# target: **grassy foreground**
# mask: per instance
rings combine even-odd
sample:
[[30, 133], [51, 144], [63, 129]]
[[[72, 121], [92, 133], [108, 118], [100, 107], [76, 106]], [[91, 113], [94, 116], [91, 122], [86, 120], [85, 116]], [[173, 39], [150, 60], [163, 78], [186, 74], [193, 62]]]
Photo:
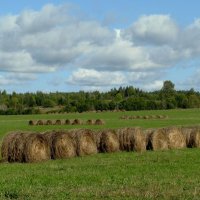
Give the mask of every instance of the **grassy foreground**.
[[[56, 199], [60, 200], [65, 199], [159, 199], [200, 199], [200, 149], [184, 149], [178, 150], [158, 152], [147, 152], [140, 154], [133, 152], [128, 153], [124, 152], [109, 154], [99, 154], [92, 156], [72, 158], [73, 159], [50, 161], [41, 163], [27, 164], [12, 164], [0, 163], [0, 199], [22, 199], [26, 200], [30, 199]], [[109, 112], [101, 113], [66, 114], [60, 115], [41, 115], [19, 116], [0, 116], [0, 141], [7, 132], [19, 130], [34, 131], [43, 131], [55, 129], [88, 128], [95, 129], [129, 127], [139, 126], [144, 128], [163, 127], [175, 125], [182, 126], [187, 126], [200, 125], [200, 110], [179, 110], [157, 111], [126, 112], [114, 113]], [[75, 119], [76, 118], [85, 120], [101, 118], [107, 123], [103, 126], [51, 126], [29, 126], [27, 122], [31, 119]], [[168, 119], [156, 120], [145, 120], [141, 119], [133, 120], [120, 120], [121, 115], [167, 115]]]
[[200, 174], [200, 151], [197, 149], [187, 149], [183, 150], [158, 152], [147, 152], [142, 154], [132, 153], [126, 153], [100, 154], [93, 156], [63, 160], [51, 161], [35, 164], [1, 164], [0, 167], [1, 174], [0, 179], [0, 199], [55, 199], [118, 199], [192, 199], [196, 200], [200, 199], [200, 184], [199, 180]]

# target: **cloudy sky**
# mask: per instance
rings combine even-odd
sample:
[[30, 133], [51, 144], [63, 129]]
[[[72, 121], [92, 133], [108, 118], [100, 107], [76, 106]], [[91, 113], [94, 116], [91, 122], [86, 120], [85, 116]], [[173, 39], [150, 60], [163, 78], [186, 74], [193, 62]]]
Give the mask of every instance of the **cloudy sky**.
[[177, 89], [188, 89], [193, 88], [200, 91], [200, 0], [194, 0], [187, 1], [179, 0], [76, 0], [62, 1], [57, 0], [51, 1], [44, 0], [36, 1], [23, 1], [0, 0], [0, 90], [23, 92], [29, 92], [42, 91], [46, 92], [55, 91], [75, 91], [84, 90], [91, 91], [97, 89], [104, 91], [114, 87], [131, 85], [147, 90], [155, 90], [161, 88], [164, 80], [170, 80], [175, 83]]

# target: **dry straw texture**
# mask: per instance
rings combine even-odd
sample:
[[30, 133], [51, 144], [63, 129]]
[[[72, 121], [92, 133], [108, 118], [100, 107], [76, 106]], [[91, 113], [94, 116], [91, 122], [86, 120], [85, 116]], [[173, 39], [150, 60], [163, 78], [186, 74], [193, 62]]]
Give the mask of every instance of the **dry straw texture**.
[[146, 140], [145, 136], [140, 128], [125, 128], [123, 129], [119, 129], [117, 132], [119, 140], [120, 146], [120, 150], [125, 151], [134, 151], [141, 152], [146, 151]]
[[114, 130], [105, 130], [101, 133], [100, 144], [100, 152], [118, 152], [120, 149], [120, 145], [118, 135]]
[[46, 125], [52, 125], [53, 124], [52, 120], [47, 120], [45, 124]]
[[82, 123], [82, 121], [78, 119], [75, 119], [72, 124], [73, 125], [81, 125]]
[[195, 129], [191, 128], [184, 127], [180, 129], [182, 130], [181, 131], [185, 138], [186, 144], [187, 147], [191, 148], [192, 147], [190, 138], [191, 132]]
[[95, 125], [104, 125], [105, 124], [103, 120], [99, 119], [98, 118], [95, 122]]
[[37, 162], [51, 159], [51, 155], [50, 148], [47, 138], [44, 135], [40, 134], [33, 133], [31, 134], [27, 134], [24, 141], [24, 152], [25, 162]]
[[95, 154], [98, 152], [97, 147], [96, 140], [96, 136], [94, 132], [88, 129], [81, 129], [76, 131], [76, 136], [77, 148], [77, 152], [78, 156], [81, 156]]
[[22, 134], [20, 133], [11, 133], [7, 135], [6, 135], [3, 140], [1, 148], [1, 153], [2, 159], [3, 161], [14, 162], [23, 162], [23, 142], [24, 138]]
[[155, 129], [157, 130], [153, 130], [151, 131], [150, 129], [149, 133], [145, 133], [147, 134], [147, 150], [167, 150], [168, 148], [168, 139], [164, 129]]
[[44, 125], [44, 122], [42, 120], [38, 120], [36, 124], [37, 125]]
[[32, 134], [23, 133], [17, 132], [19, 133], [12, 133], [6, 136], [3, 141], [2, 146], [1, 152], [3, 160], [5, 161], [12, 162], [34, 162], [46, 160], [50, 159], [50, 148], [48, 143], [46, 139], [43, 135], [39, 134], [32, 133]]
[[171, 127], [170, 128], [166, 128], [165, 130], [167, 137], [168, 141], [168, 145], [169, 149], [178, 149], [185, 148], [186, 146], [186, 141], [185, 137], [182, 132], [181, 129], [182, 128]]
[[65, 122], [66, 125], [71, 125], [73, 123], [70, 119], [66, 119]]
[[89, 125], [93, 125], [94, 124], [94, 120], [88, 119], [90, 120], [87, 120], [86, 124]]
[[62, 123], [62, 121], [60, 120], [56, 120], [54, 124], [57, 125], [61, 125]]
[[52, 146], [52, 158], [55, 159], [69, 158], [77, 156], [76, 155], [76, 147], [77, 149], [75, 138], [72, 136], [74, 135], [69, 133], [71, 132], [63, 131], [56, 131], [58, 132], [53, 132], [51, 135], [51, 139], [49, 140]]

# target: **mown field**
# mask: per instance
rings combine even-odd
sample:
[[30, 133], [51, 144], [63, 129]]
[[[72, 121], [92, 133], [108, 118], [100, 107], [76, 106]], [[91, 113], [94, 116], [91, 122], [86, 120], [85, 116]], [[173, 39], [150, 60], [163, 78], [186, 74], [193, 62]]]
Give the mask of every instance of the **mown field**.
[[[65, 160], [47, 161], [48, 162], [29, 164], [17, 164], [0, 163], [0, 169], [1, 173], [0, 180], [0, 199], [98, 199], [200, 199], [200, 149], [185, 149], [181, 150], [175, 150], [154, 152], [150, 151], [141, 154], [133, 152], [124, 152], [109, 154], [99, 154], [91, 156], [73, 158]], [[0, 116], [0, 141], [7, 132], [19, 130], [34, 131], [43, 131], [55, 129], [88, 128], [95, 129], [133, 127], [137, 126], [145, 128], [165, 127], [174, 125], [179, 126], [196, 126], [200, 125], [200, 109], [194, 110], [179, 110], [157, 111], [125, 112], [84, 113], [80, 114], [44, 115], [18, 116]], [[29, 120], [44, 119], [74, 119], [76, 118], [84, 120], [91, 119], [102, 119], [107, 123], [102, 126], [93, 126], [82, 125], [74, 126], [70, 125], [31, 126], [27, 125]], [[165, 119], [148, 119], [120, 120], [121, 115], [133, 116], [138, 115], [142, 116], [147, 115], [162, 115], [169, 116]]]

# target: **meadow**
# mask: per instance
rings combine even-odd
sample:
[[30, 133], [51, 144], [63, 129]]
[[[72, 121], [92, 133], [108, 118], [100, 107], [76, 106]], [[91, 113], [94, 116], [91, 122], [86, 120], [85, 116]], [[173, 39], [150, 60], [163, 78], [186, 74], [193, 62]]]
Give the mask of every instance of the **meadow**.
[[[154, 151], [148, 151], [144, 153], [126, 152], [107, 154], [99, 154], [91, 156], [79, 157], [63, 160], [53, 160], [41, 163], [23, 164], [18, 163], [12, 164], [4, 163], [0, 163], [0, 169], [1, 173], [0, 180], [0, 199], [99, 199], [200, 199], [200, 183], [199, 179], [200, 173], [200, 149], [188, 149], [164, 151], [152, 152]], [[17, 130], [42, 132], [49, 130], [80, 128], [103, 129], [111, 128], [132, 127], [153, 128], [173, 126], [200, 126], [200, 109], [190, 109], [188, 110], [143, 111], [131, 112], [113, 112], [91, 113], [76, 113], [68, 114], [40, 115], [0, 116], [0, 141], [8, 132]], [[76, 126], [70, 125], [28, 126], [28, 121], [42, 119], [74, 119], [76, 118], [84, 120], [93, 119], [104, 119], [105, 125], [101, 126], [89, 125], [80, 125]], [[164, 115], [168, 117], [164, 119], [143, 119], [123, 120], [119, 118], [124, 115], [131, 116], [160, 115]]]

